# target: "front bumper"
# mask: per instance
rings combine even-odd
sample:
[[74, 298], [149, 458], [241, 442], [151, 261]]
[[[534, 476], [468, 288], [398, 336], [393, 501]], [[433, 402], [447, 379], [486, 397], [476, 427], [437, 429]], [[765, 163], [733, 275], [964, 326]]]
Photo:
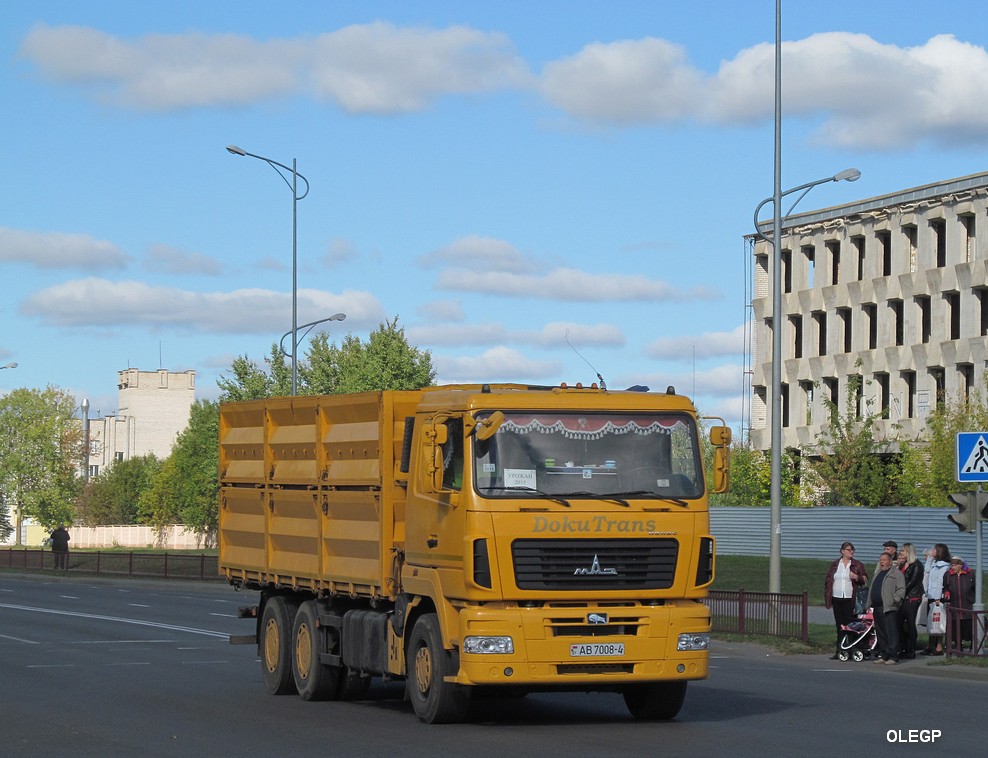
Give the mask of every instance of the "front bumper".
[[[679, 600], [655, 606], [632, 602], [599, 604], [564, 602], [522, 608], [514, 604], [471, 606], [461, 610], [459, 616], [459, 640], [469, 637], [511, 637], [513, 653], [471, 654], [460, 647], [458, 683], [469, 685], [508, 685], [538, 687], [585, 686], [589, 689], [627, 683], [703, 679], [708, 675], [708, 650], [677, 650], [681, 634], [704, 635], [710, 632], [710, 611], [701, 602]], [[623, 655], [573, 656], [573, 647], [600, 644], [606, 649], [624, 645]]]

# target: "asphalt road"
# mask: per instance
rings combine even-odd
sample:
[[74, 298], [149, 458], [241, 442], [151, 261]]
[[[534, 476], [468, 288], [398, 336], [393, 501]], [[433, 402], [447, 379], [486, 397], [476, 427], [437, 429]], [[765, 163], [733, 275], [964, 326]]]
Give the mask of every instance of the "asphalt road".
[[251, 622], [235, 619], [237, 606], [254, 603], [256, 596], [213, 584], [29, 576], [4, 573], [0, 575], [0, 754], [7, 756], [277, 756], [311, 754], [342, 756], [522, 756], [778, 755], [829, 756], [839, 753], [890, 755], [930, 749], [954, 755], [982, 755], [984, 739], [979, 715], [988, 690], [988, 671], [911, 661], [898, 667], [832, 662], [824, 656], [781, 656], [756, 646], [715, 643], [710, 679], [691, 684], [683, 710], [675, 722], [638, 724], [629, 717], [620, 696], [609, 694], [535, 694], [522, 699], [495, 699], [476, 702], [470, 724], [431, 727], [418, 722], [397, 685], [375, 685], [366, 701], [351, 703], [307, 703], [294, 696], [270, 697], [263, 691], [254, 647], [228, 645], [227, 635], [251, 633]]

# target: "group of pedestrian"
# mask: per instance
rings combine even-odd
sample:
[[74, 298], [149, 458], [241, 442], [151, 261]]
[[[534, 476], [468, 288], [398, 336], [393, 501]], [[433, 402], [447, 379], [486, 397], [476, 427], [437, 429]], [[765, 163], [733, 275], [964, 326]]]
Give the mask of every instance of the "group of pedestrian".
[[927, 625], [929, 618], [950, 608], [955, 622], [953, 638], [956, 645], [971, 644], [972, 616], [956, 612], [973, 608], [975, 591], [974, 574], [959, 556], [952, 556], [947, 545], [939, 543], [924, 552], [925, 563], [919, 561], [913, 543], [905, 543], [900, 547], [894, 540], [884, 542], [870, 585], [866, 567], [856, 556], [852, 542], [842, 542], [839, 557], [832, 562], [825, 579], [825, 606], [833, 609], [837, 635], [837, 651], [831, 659], [838, 659], [845, 628], [869, 608], [877, 635], [876, 663], [896, 664], [902, 659], [914, 659], [917, 653], [934, 656], [943, 655], [945, 634], [930, 632], [926, 649], [917, 652], [919, 625]]

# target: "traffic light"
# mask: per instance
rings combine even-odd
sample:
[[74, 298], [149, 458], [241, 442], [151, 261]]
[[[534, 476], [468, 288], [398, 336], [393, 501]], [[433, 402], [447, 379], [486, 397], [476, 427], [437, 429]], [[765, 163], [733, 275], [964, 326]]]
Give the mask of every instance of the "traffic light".
[[957, 515], [948, 515], [948, 520], [953, 523], [962, 531], [972, 532], [976, 531], [976, 521], [988, 520], [988, 493], [980, 490], [949, 494], [948, 499], [959, 508]]

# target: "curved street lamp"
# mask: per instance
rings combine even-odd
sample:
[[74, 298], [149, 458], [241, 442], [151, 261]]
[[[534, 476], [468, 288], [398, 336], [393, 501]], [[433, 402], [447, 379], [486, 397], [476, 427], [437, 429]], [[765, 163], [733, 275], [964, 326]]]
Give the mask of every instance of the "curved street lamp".
[[1, 366], [0, 365], [0, 370], [5, 369], [13, 369], [18, 367], [18, 363], [14, 362], [10, 362], [5, 365]]
[[[297, 345], [301, 342], [313, 327], [320, 324], [333, 321], [342, 321], [346, 319], [346, 314], [341, 312], [326, 318], [321, 319], [298, 326], [296, 330], [304, 330], [301, 335], [296, 337], [294, 341], [295, 345], [292, 356], [294, 361], [294, 349], [297, 349]], [[288, 354], [284, 346], [284, 340], [293, 332], [289, 331], [284, 334], [279, 343], [282, 353]]]
[[[263, 161], [273, 168], [286, 183], [293, 192], [293, 235], [292, 258], [292, 329], [290, 333], [292, 337], [292, 395], [297, 395], [297, 361], [295, 355], [297, 351], [297, 334], [298, 330], [297, 319], [297, 202], [307, 196], [309, 189], [309, 183], [303, 175], [297, 172], [296, 163], [294, 157], [291, 167], [266, 157], [248, 152], [235, 145], [228, 145], [226, 150], [234, 155], [251, 157]], [[305, 190], [300, 196], [298, 193], [298, 178], [305, 182]], [[290, 181], [284, 172], [290, 172], [291, 177]]]
[[[772, 245], [772, 354], [770, 410], [770, 446], [771, 468], [770, 503], [769, 593], [781, 592], [781, 470], [782, 448], [781, 386], [781, 314], [782, 306], [781, 283], [781, 249], [777, 241], [781, 239], [783, 225], [799, 202], [813, 187], [830, 182], [847, 181], [853, 182], [860, 178], [861, 172], [853, 167], [831, 176], [781, 191], [759, 203], [754, 212], [754, 224], [756, 236]], [[765, 235], [759, 225], [758, 216], [762, 208], [771, 201], [774, 205], [773, 233], [771, 238]], [[782, 198], [801, 191], [783, 217], [778, 210]]]

